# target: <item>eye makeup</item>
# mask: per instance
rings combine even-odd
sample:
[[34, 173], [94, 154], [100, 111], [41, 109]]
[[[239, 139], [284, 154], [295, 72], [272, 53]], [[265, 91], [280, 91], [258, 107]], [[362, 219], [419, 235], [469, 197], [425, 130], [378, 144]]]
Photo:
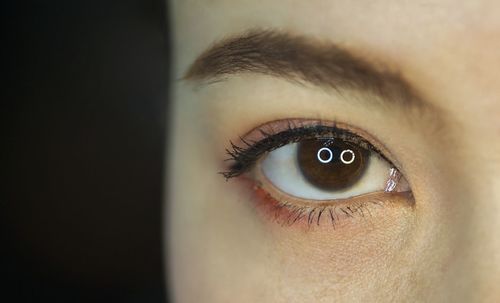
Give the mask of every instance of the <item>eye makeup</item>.
[[[230, 142], [231, 148], [227, 150], [230, 164], [222, 174], [227, 180], [237, 177], [252, 188], [255, 205], [269, 218], [285, 226], [297, 224], [308, 226], [326, 223], [334, 227], [347, 219], [362, 218], [380, 210], [382, 206], [393, 205], [389, 202], [412, 202], [411, 189], [395, 164], [394, 158], [383, 145], [365, 132], [346, 125], [328, 121], [301, 119], [286, 119], [270, 122], [258, 127], [241, 137], [236, 143]], [[299, 147], [293, 149], [294, 144]]]
[[337, 138], [357, 145], [367, 150], [373, 151], [389, 162], [393, 163], [394, 159], [389, 159], [385, 148], [379, 144], [375, 145], [371, 143], [366, 139], [367, 135], [358, 133], [362, 132], [346, 125], [328, 121], [300, 119], [288, 119], [274, 121], [260, 126], [239, 138], [239, 143], [230, 142], [231, 148], [225, 150], [229, 156], [227, 160], [233, 163], [221, 174], [227, 179], [238, 176], [248, 171], [255, 163], [258, 159], [266, 153], [279, 148], [287, 144], [315, 138]]

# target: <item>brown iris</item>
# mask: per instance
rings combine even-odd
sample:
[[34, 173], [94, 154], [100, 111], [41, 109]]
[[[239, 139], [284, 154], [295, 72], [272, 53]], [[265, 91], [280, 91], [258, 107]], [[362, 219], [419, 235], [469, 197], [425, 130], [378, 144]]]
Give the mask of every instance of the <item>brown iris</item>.
[[298, 164], [301, 171], [307, 180], [313, 185], [321, 189], [331, 191], [336, 190], [340, 190], [348, 188], [358, 181], [367, 167], [369, 156], [369, 151], [352, 143], [333, 138], [335, 139], [312, 139], [301, 141], [298, 146]]

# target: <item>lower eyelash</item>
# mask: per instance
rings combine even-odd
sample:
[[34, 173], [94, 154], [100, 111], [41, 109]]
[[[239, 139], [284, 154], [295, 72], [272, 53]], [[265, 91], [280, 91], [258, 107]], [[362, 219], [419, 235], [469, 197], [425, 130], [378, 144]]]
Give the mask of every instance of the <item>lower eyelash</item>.
[[347, 205], [334, 204], [313, 206], [314, 205], [297, 205], [284, 201], [280, 201], [265, 190], [257, 186], [254, 189], [257, 194], [258, 204], [259, 208], [264, 208], [264, 211], [277, 223], [283, 226], [290, 226], [296, 224], [300, 224], [309, 228], [314, 225], [318, 226], [327, 222], [335, 229], [337, 223], [341, 222], [346, 219], [350, 219], [357, 218], [364, 219], [372, 216], [370, 206], [384, 207], [384, 202], [376, 199], [368, 201], [352, 202]]

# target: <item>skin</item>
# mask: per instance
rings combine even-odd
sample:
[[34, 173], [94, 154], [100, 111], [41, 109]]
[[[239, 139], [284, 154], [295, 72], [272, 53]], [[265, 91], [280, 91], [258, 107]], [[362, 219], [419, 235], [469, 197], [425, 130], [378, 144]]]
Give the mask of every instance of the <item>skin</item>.
[[[389, 106], [372, 106], [345, 101], [356, 94], [339, 95], [308, 85], [301, 85], [275, 77], [252, 74], [233, 75], [223, 81], [208, 85], [179, 80], [172, 82], [171, 138], [168, 162], [169, 180], [165, 230], [168, 237], [168, 262], [169, 286], [176, 302], [495, 302], [500, 300], [500, 236], [500, 155], [500, 17], [500, 4], [490, 1], [470, 1], [466, 4], [453, 1], [291, 1], [200, 1], [178, 0], [171, 4], [174, 41], [173, 62], [173, 79], [180, 79], [195, 59], [214, 42], [253, 28], [278, 29], [331, 42], [397, 71], [410, 83], [429, 106], [427, 111], [405, 110]], [[240, 180], [227, 181], [216, 173], [225, 170], [225, 150], [233, 140], [264, 123], [285, 118], [306, 118], [339, 121], [364, 130], [377, 138], [394, 156], [401, 165], [415, 197], [414, 205], [403, 202], [376, 209], [372, 216], [345, 221], [334, 230], [329, 226], [306, 227], [298, 225], [283, 227], [255, 211], [250, 187]]]

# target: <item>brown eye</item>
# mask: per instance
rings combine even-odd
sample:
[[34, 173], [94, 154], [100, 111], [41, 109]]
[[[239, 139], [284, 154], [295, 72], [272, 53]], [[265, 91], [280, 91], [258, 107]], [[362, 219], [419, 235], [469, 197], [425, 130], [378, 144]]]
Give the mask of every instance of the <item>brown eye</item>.
[[350, 187], [358, 181], [368, 166], [369, 155], [369, 151], [361, 147], [339, 139], [309, 139], [301, 141], [298, 145], [297, 156], [298, 166], [305, 179], [318, 188], [330, 191], [346, 189]]
[[395, 178], [400, 175], [393, 164], [368, 141], [363, 137], [345, 130], [320, 126], [316, 127], [289, 129], [294, 135], [287, 144], [280, 143], [279, 138], [284, 137], [282, 133], [268, 137], [259, 144], [280, 145], [280, 147], [267, 152], [258, 164], [255, 176], [261, 186], [269, 186], [283, 194], [298, 199], [302, 198], [308, 201], [335, 201], [377, 192], [407, 191], [406, 181]]

